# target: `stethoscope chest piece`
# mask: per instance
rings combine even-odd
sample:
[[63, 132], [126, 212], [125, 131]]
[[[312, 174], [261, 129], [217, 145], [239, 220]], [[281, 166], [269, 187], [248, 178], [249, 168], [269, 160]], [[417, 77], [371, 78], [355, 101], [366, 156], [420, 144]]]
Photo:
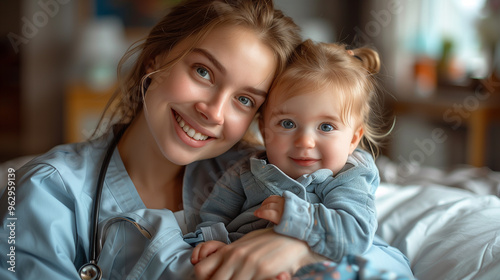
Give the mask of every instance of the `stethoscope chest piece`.
[[102, 276], [102, 272], [98, 265], [96, 263], [91, 262], [82, 266], [79, 270], [79, 274], [81, 279], [84, 280], [101, 280]]

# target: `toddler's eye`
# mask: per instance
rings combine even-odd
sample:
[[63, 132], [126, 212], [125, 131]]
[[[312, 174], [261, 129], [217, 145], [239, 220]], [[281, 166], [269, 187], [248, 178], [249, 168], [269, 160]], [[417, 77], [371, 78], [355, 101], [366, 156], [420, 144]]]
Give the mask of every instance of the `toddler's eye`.
[[293, 121], [289, 120], [282, 120], [280, 123], [282, 127], [286, 129], [290, 129], [295, 128], [295, 125]]
[[210, 74], [208, 70], [202, 67], [198, 67], [197, 66], [196, 71], [201, 78], [202, 76], [202, 78], [207, 80], [211, 80]]
[[254, 105], [254, 104], [250, 98], [243, 96], [239, 96], [238, 99], [239, 102], [245, 106], [249, 107], [253, 107]]
[[320, 125], [320, 130], [324, 132], [329, 132], [334, 130], [335, 129], [332, 125], [327, 123], [324, 123]]

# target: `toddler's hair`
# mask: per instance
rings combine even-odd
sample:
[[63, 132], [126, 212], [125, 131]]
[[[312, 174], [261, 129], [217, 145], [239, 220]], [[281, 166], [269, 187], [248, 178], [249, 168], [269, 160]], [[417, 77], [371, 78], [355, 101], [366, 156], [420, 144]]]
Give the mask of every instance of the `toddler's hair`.
[[380, 71], [380, 61], [378, 53], [374, 50], [366, 47], [350, 49], [345, 45], [336, 43], [318, 43], [307, 40], [298, 46], [289, 61], [287, 68], [275, 81], [271, 89], [272, 96], [275, 89], [279, 88], [280, 94], [300, 94], [323, 89], [331, 90], [331, 94], [338, 95], [342, 110], [341, 115], [341, 122], [354, 128], [362, 127], [364, 132], [360, 145], [364, 149], [372, 153], [375, 158], [378, 154], [381, 141], [388, 134], [378, 129], [383, 120], [379, 110], [377, 91], [378, 86], [374, 75]]

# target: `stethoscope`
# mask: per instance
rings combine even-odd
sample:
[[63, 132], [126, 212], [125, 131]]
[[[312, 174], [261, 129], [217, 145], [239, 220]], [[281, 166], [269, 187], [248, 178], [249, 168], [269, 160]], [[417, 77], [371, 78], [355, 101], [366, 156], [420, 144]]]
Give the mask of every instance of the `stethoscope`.
[[143, 227], [131, 218], [123, 216], [116, 217], [109, 219], [99, 233], [99, 218], [100, 202], [103, 188], [104, 180], [112, 155], [127, 126], [123, 126], [113, 138], [112, 142], [107, 149], [106, 154], [101, 166], [96, 189], [96, 193], [94, 201], [93, 210], [91, 214], [92, 218], [90, 238], [90, 258], [89, 262], [80, 267], [79, 272], [80, 278], [83, 280], [102, 280], [102, 270], [97, 264], [98, 259], [104, 243], [105, 236], [109, 227], [116, 222], [125, 221], [130, 223], [142, 233], [146, 238], [151, 239], [152, 235]]

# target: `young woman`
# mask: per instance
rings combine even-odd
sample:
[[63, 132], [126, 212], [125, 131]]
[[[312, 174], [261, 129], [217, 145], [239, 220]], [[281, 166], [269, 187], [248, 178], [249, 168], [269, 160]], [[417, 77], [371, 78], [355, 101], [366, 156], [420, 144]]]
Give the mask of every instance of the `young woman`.
[[[197, 212], [210, 187], [231, 162], [247, 152], [242, 146], [232, 147], [242, 139], [264, 99], [274, 78], [281, 72], [289, 55], [300, 41], [298, 29], [291, 19], [274, 9], [271, 0], [193, 0], [180, 3], [153, 28], [144, 43], [124, 57], [136, 59], [133, 65], [121, 63], [119, 74], [129, 69], [115, 97], [118, 106], [113, 116], [119, 121], [103, 136], [88, 142], [58, 146], [27, 164], [15, 173], [15, 189], [4, 193], [0, 201], [0, 215], [3, 225], [0, 230], [1, 279], [93, 279], [97, 262], [105, 279], [187, 279], [194, 274], [189, 260], [192, 249], [184, 241], [174, 213], [184, 208], [187, 221], [196, 223]], [[291, 271], [310, 261], [311, 253], [304, 242], [263, 230], [230, 247], [229, 260], [212, 259], [212, 265], [199, 270], [201, 274], [221, 273], [225, 278], [261, 279], [272, 278], [282, 271]], [[284, 251], [250, 251], [259, 241], [288, 249]], [[238, 258], [234, 256], [256, 256], [260, 254], [278, 260], [274, 262], [247, 262], [254, 257]]]

